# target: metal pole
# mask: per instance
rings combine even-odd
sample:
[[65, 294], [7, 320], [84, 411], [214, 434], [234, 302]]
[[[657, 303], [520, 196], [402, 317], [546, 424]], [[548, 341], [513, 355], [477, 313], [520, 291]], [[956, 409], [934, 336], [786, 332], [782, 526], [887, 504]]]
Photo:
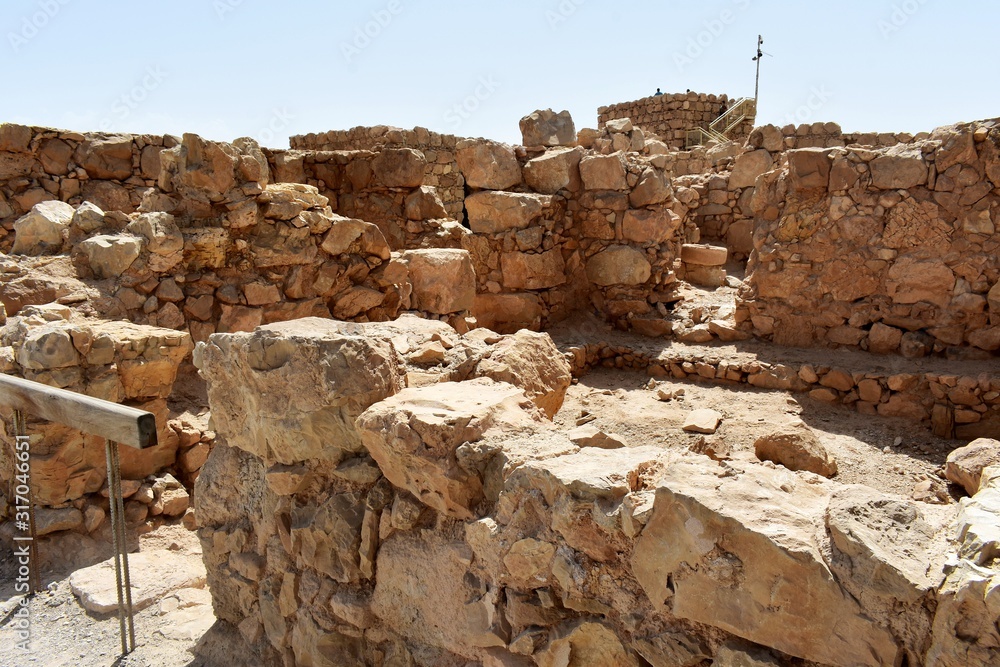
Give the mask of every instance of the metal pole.
[[756, 72], [755, 95], [755, 109], [759, 98], [760, 63], [764, 54], [761, 48], [763, 43], [762, 35], [758, 35], [757, 54], [754, 59], [756, 62]]
[[119, 447], [117, 442], [111, 443], [115, 479], [118, 492], [115, 497], [120, 519], [118, 527], [119, 531], [117, 538], [120, 544], [120, 549], [122, 560], [123, 579], [125, 598], [125, 611], [127, 619], [130, 644], [127, 653], [135, 649], [135, 638], [133, 618], [133, 606], [132, 602], [127, 540], [121, 481]]
[[107, 467], [107, 479], [109, 495], [109, 506], [114, 554], [118, 608], [122, 654], [128, 654], [125, 614], [123, 595], [120, 545], [118, 537], [121, 523], [125, 520], [123, 516], [119, 514], [117, 502], [120, 492], [114, 478], [114, 463], [112, 453], [112, 444], [110, 440], [105, 440], [105, 448]]

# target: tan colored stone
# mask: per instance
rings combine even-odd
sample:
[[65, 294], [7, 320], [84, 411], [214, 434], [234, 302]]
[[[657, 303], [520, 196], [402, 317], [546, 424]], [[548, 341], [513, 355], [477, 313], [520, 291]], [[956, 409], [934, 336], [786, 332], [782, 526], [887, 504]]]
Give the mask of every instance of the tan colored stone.
[[758, 176], [770, 170], [774, 163], [769, 151], [762, 149], [744, 153], [737, 158], [729, 180], [728, 186], [730, 191], [753, 186]]
[[616, 153], [608, 155], [590, 155], [582, 158], [579, 165], [582, 180], [585, 188], [589, 190], [624, 190], [628, 187], [624, 162], [621, 153]]
[[874, 159], [870, 164], [872, 183], [875, 188], [888, 190], [901, 189], [909, 189], [927, 183], [928, 167], [918, 146], [899, 145], [890, 149], [884, 154]]
[[576, 140], [575, 125], [569, 112], [565, 110], [557, 113], [550, 109], [536, 111], [522, 118], [519, 123], [523, 145], [531, 147], [538, 146], [572, 146]]
[[589, 258], [586, 267], [586, 272], [589, 279], [594, 283], [600, 286], [621, 285], [639, 285], [648, 281], [651, 275], [651, 266], [644, 253], [628, 246], [612, 246]]
[[382, 150], [372, 162], [372, 169], [378, 181], [387, 187], [414, 188], [423, 185], [427, 164], [424, 154], [417, 150], [409, 148], [387, 148]]
[[583, 149], [577, 148], [557, 148], [548, 150], [542, 155], [527, 162], [523, 171], [525, 181], [532, 190], [544, 194], [555, 194], [561, 190], [571, 187], [575, 183], [579, 184], [579, 164], [583, 154]]
[[404, 208], [407, 219], [420, 221], [445, 218], [449, 217], [437, 189], [431, 186], [424, 185], [414, 191], [406, 197]]
[[513, 333], [524, 328], [537, 329], [540, 325], [543, 312], [542, 307], [537, 296], [533, 294], [477, 294], [474, 302], [473, 313], [480, 325], [486, 328], [502, 333]]
[[11, 253], [21, 255], [30, 255], [53, 254], [59, 251], [64, 241], [64, 236], [70, 225], [74, 212], [72, 206], [63, 202], [55, 201], [46, 201], [34, 205], [29, 213], [23, 216], [14, 223], [15, 241]]
[[501, 260], [504, 287], [515, 290], [533, 290], [549, 288], [564, 284], [567, 280], [565, 263], [560, 249], [555, 248], [542, 253], [529, 253], [513, 252], [502, 255]]
[[522, 182], [521, 169], [513, 150], [508, 146], [500, 143], [469, 139], [461, 141], [456, 146], [456, 160], [468, 186], [474, 188], [492, 190], [509, 190]]
[[669, 600], [673, 616], [711, 625], [787, 654], [825, 664], [880, 666], [894, 662], [898, 648], [891, 634], [866, 615], [854, 599], [845, 595], [828, 569], [815, 534], [815, 523], [821, 522], [831, 495], [826, 484], [804, 484], [791, 472], [751, 465], [738, 472], [683, 459], [668, 467], [659, 482], [653, 513], [637, 542], [631, 559], [633, 571], [657, 611]]
[[[205, 587], [206, 573], [200, 557], [167, 550], [156, 550], [129, 554], [133, 609], [140, 611], [158, 602], [171, 593], [180, 589]], [[95, 613], [104, 614], [114, 611], [119, 608], [115, 580], [115, 562], [113, 558], [77, 571], [69, 577], [69, 586], [85, 608]]]
[[100, 235], [82, 241], [77, 247], [86, 255], [92, 271], [97, 278], [118, 278], [131, 266], [140, 255], [143, 244], [142, 239], [133, 236], [115, 235]]
[[560, 353], [548, 334], [522, 330], [511, 336], [507, 336], [497, 343], [477, 365], [472, 374], [476, 377], [487, 377], [499, 382], [506, 382], [523, 390], [526, 396], [552, 420], [562, 406], [566, 392], [572, 380], [569, 364]]
[[552, 197], [544, 195], [501, 192], [480, 192], [467, 197], [465, 202], [468, 213], [470, 226], [473, 232], [481, 234], [494, 234], [514, 229], [523, 229], [535, 222], [552, 203]]
[[755, 454], [761, 460], [772, 461], [794, 471], [806, 471], [827, 477], [831, 477], [837, 474], [838, 468], [835, 460], [813, 431], [800, 421], [797, 420], [776, 430], [761, 436], [754, 443]]
[[622, 645], [621, 641], [611, 629], [602, 623], [582, 621], [563, 625], [550, 635], [550, 643], [534, 658], [538, 667], [638, 667], [640, 663], [636, 657]]
[[666, 208], [635, 210], [631, 209], [625, 212], [622, 230], [625, 240], [640, 244], [660, 244], [672, 238], [677, 232], [681, 224], [681, 218], [671, 210]]
[[669, 180], [661, 170], [650, 167], [643, 171], [639, 181], [633, 189], [629, 196], [630, 202], [633, 207], [639, 208], [664, 203], [671, 197], [672, 191]]
[[412, 308], [437, 314], [447, 314], [467, 311], [473, 309], [476, 289], [476, 277], [469, 252], [465, 250], [451, 249], [406, 250], [400, 257], [408, 267], [413, 290], [412, 297]]
[[590, 425], [584, 425], [571, 430], [567, 435], [572, 442], [581, 447], [596, 447], [604, 449], [614, 449], [628, 446], [627, 443], [623, 437], [613, 433], [606, 433], [594, 426]]
[[790, 185], [793, 191], [824, 190], [829, 186], [830, 178], [832, 151], [828, 149], [814, 148], [804, 148], [787, 152]]
[[80, 145], [77, 155], [77, 160], [82, 168], [86, 170], [89, 177], [93, 179], [107, 179], [124, 180], [129, 178], [132, 174], [132, 151], [133, 141], [131, 135], [111, 135], [91, 139]]
[[482, 499], [483, 489], [481, 478], [456, 463], [456, 450], [466, 443], [478, 441], [491, 428], [524, 428], [542, 419], [522, 390], [505, 383], [497, 383], [485, 377], [461, 383], [447, 383], [408, 389], [369, 408], [357, 420], [363, 443], [386, 477], [397, 487], [405, 489], [429, 506], [447, 515], [467, 519], [474, 516], [473, 510]]
[[184, 242], [184, 237], [177, 225], [174, 217], [168, 213], [144, 213], [128, 224], [127, 231], [146, 239], [146, 249], [150, 254], [148, 261], [149, 269], [155, 272], [166, 272], [178, 265], [183, 260]]
[[723, 246], [714, 246], [703, 244], [683, 244], [681, 252], [681, 258], [684, 263], [703, 266], [724, 266], [728, 259], [728, 249]]
[[980, 438], [962, 447], [955, 449], [948, 455], [945, 469], [945, 475], [948, 480], [963, 487], [967, 494], [974, 495], [979, 491], [981, 478], [983, 470], [990, 466], [1000, 465], [1000, 441], [987, 438]]
[[710, 409], [698, 409], [689, 412], [684, 421], [682, 428], [683, 431], [693, 433], [714, 434], [717, 430], [722, 420], [722, 414], [717, 411]]

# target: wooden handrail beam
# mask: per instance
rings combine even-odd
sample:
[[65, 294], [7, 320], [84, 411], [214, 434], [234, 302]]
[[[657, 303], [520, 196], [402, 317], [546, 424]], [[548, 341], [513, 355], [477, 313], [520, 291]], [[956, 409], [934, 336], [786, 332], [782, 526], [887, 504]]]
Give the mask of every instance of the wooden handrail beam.
[[49, 421], [59, 423], [108, 440], [140, 449], [157, 445], [156, 419], [152, 413], [16, 377], [0, 373], [0, 404]]

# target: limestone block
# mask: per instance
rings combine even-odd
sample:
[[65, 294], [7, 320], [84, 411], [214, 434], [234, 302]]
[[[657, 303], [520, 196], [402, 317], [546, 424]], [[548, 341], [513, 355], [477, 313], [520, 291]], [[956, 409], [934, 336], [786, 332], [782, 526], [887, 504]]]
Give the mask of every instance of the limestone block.
[[674, 237], [681, 225], [681, 218], [670, 209], [663, 207], [652, 209], [630, 209], [625, 212], [622, 230], [625, 240], [640, 244], [661, 244]]
[[451, 249], [422, 249], [405, 251], [400, 258], [407, 264], [413, 289], [410, 305], [415, 309], [438, 314], [449, 314], [473, 310], [476, 286], [476, 277], [469, 252], [465, 250]]
[[386, 148], [372, 162], [372, 169], [377, 180], [386, 187], [395, 188], [415, 188], [423, 185], [427, 163], [423, 153], [417, 150], [409, 148]]
[[236, 185], [236, 166], [239, 161], [239, 155], [232, 145], [209, 141], [193, 134], [188, 133], [183, 135], [181, 144], [173, 148], [161, 152], [161, 170], [160, 181], [161, 185], [175, 173], [177, 187], [190, 189], [213, 201], [222, 199], [228, 191]]
[[124, 180], [129, 178], [132, 174], [132, 152], [133, 140], [131, 135], [111, 135], [104, 137], [92, 139], [81, 144], [77, 153], [77, 161], [91, 179], [105, 179]]
[[812, 430], [798, 419], [775, 430], [758, 437], [754, 444], [756, 456], [761, 460], [772, 461], [794, 471], [806, 471], [827, 477], [831, 477], [837, 474], [837, 463]]
[[786, 152], [788, 165], [791, 189], [796, 192], [810, 190], [825, 190], [829, 186], [833, 152], [831, 149], [811, 148], [804, 148]]
[[560, 191], [580, 182], [579, 171], [579, 164], [583, 154], [583, 149], [577, 148], [557, 148], [548, 150], [542, 155], [527, 162], [523, 170], [525, 182], [532, 190], [545, 194], [554, 194]]
[[693, 433], [714, 434], [718, 429], [723, 417], [718, 411], [706, 408], [690, 411], [686, 417], [682, 426], [682, 431]]
[[561, 407], [572, 378], [569, 365], [548, 334], [522, 330], [511, 336], [507, 336], [490, 348], [488, 355], [479, 362], [473, 372], [473, 377], [487, 377], [499, 382], [506, 382], [524, 391], [525, 395], [552, 420]]
[[168, 213], [143, 213], [126, 226], [128, 231], [142, 237], [146, 240], [146, 248], [150, 254], [148, 261], [149, 269], [155, 272], [166, 272], [177, 266], [184, 258], [184, 237], [177, 225], [174, 216]]
[[333, 214], [330, 227], [320, 247], [329, 255], [336, 256], [349, 253], [365, 256], [375, 256], [384, 261], [389, 260], [391, 256], [391, 250], [382, 232], [376, 225], [357, 219], [348, 218]]
[[15, 240], [11, 253], [31, 255], [53, 254], [59, 251], [64, 241], [64, 232], [68, 229], [74, 214], [73, 207], [63, 202], [55, 201], [47, 201], [34, 205], [30, 212], [18, 219], [14, 224]]
[[513, 150], [505, 144], [480, 140], [462, 140], [456, 146], [456, 160], [468, 186], [474, 188], [492, 190], [509, 190], [522, 182], [521, 169]]
[[870, 163], [872, 178], [872, 185], [876, 188], [888, 190], [901, 189], [908, 189], [927, 183], [928, 167], [918, 146], [899, 145], [889, 149]]
[[252, 333], [214, 334], [204, 349], [201, 372], [208, 382], [208, 394], [217, 431], [225, 434], [230, 445], [250, 452], [269, 462], [292, 464], [311, 459], [338, 462], [350, 454], [364, 451], [354, 421], [369, 406], [397, 392], [403, 383], [395, 352], [387, 340], [362, 335], [366, 326], [313, 318], [262, 326]]
[[945, 475], [950, 481], [963, 487], [966, 492], [971, 496], [975, 495], [979, 490], [982, 472], [986, 467], [1000, 465], [1000, 441], [987, 438], [980, 438], [962, 447], [955, 449], [948, 455], [945, 470]]
[[[173, 592], [185, 588], [201, 588], [205, 586], [206, 572], [200, 556], [180, 553], [164, 549], [130, 554], [129, 561], [133, 608], [139, 611], [159, 602]], [[98, 614], [105, 614], [115, 611], [118, 607], [115, 568], [115, 562], [113, 558], [92, 566], [78, 570], [69, 577], [70, 588], [87, 610]]]
[[630, 194], [630, 202], [633, 207], [640, 208], [665, 202], [671, 197], [672, 191], [669, 180], [663, 171], [649, 167], [644, 172]]
[[831, 494], [828, 485], [803, 484], [792, 472], [753, 466], [742, 469], [742, 474], [684, 459], [671, 465], [659, 481], [652, 514], [632, 553], [632, 570], [656, 609], [661, 609], [669, 597], [674, 616], [718, 627], [749, 640], [807, 660], [843, 667], [862, 665], [874, 667], [895, 662], [898, 647], [890, 633], [863, 613], [857, 602], [845, 594], [829, 571], [815, 533], [816, 523], [821, 523]]
[[576, 141], [577, 137], [573, 120], [569, 112], [565, 110], [557, 113], [550, 109], [536, 111], [522, 118], [519, 122], [523, 145], [531, 147], [538, 146], [572, 146]]
[[617, 152], [607, 155], [590, 155], [582, 158], [579, 167], [584, 187], [589, 190], [624, 190], [628, 188], [624, 161], [621, 153]]
[[587, 263], [586, 270], [588, 278], [594, 283], [600, 286], [623, 285], [639, 285], [648, 281], [651, 275], [651, 266], [644, 253], [629, 246], [611, 246], [590, 258]]
[[523, 229], [534, 223], [553, 202], [553, 197], [544, 195], [501, 192], [480, 192], [467, 197], [465, 201], [471, 230], [480, 234], [494, 234], [513, 229]]
[[621, 641], [612, 629], [601, 623], [586, 621], [569, 622], [551, 633], [549, 643], [535, 658], [538, 667], [637, 667], [641, 664], [634, 654], [623, 646]]
[[422, 221], [449, 217], [436, 187], [424, 185], [415, 190], [406, 197], [404, 205], [405, 214], [408, 220]]
[[516, 290], [530, 290], [551, 288], [566, 283], [567, 279], [565, 263], [560, 248], [554, 249], [540, 253], [526, 253], [518, 252], [506, 253], [501, 256], [501, 267], [503, 274], [503, 283], [506, 288]]
[[119, 235], [101, 235], [82, 241], [77, 247], [86, 255], [92, 271], [97, 278], [116, 278], [121, 276], [134, 262], [140, 255], [143, 244], [143, 240], [139, 237]]
[[753, 186], [758, 176], [770, 170], [774, 163], [769, 151], [762, 149], [744, 153], [737, 158], [729, 180], [729, 190], [731, 191]]
[[76, 209], [71, 220], [71, 227], [85, 234], [95, 231], [103, 227], [106, 222], [106, 213], [96, 205], [86, 200]]
[[456, 459], [456, 450], [463, 445], [479, 440], [492, 428], [512, 429], [529, 427], [543, 418], [522, 391], [510, 384], [494, 382], [486, 377], [459, 383], [447, 383], [407, 389], [369, 408], [357, 420], [363, 443], [384, 474], [396, 487], [405, 489], [429, 506], [447, 515], [463, 519], [473, 518], [476, 507], [483, 498], [482, 480], [477, 471], [464, 469]]

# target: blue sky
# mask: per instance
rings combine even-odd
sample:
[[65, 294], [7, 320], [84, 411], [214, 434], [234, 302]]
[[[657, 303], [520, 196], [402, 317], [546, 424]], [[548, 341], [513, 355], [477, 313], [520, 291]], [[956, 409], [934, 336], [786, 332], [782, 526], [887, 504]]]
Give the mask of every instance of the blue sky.
[[5, 94], [0, 99], [0, 120], [68, 129], [168, 133], [195, 132], [220, 141], [249, 135], [272, 147], [286, 147], [288, 135], [367, 125], [425, 126], [437, 131], [519, 142], [518, 119], [538, 108], [570, 109], [578, 127], [596, 125], [596, 107], [649, 95], [657, 88], [753, 96], [755, 42], [759, 32], [765, 39], [758, 123], [838, 121], [846, 131], [920, 131], [955, 122], [1000, 116], [1000, 86], [996, 85], [999, 8], [986, 0], [862, 0], [783, 2], [776, 0], [709, 0], [701, 2], [654, 2], [586, 0], [361, 0], [354, 2], [224, 0], [6, 0], [0, 5], [1, 53], [7, 77]]

